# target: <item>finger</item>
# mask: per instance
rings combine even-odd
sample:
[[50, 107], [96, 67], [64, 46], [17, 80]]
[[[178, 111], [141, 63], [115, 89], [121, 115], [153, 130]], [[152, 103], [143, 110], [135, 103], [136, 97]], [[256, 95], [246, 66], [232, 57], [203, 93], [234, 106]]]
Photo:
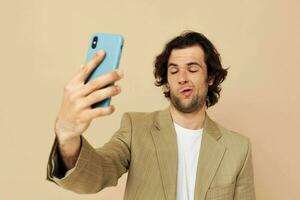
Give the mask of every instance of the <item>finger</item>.
[[73, 79], [73, 81], [78, 83], [79, 82], [81, 83], [86, 81], [86, 80], [91, 73], [101, 62], [104, 58], [105, 56], [105, 52], [104, 50], [100, 50], [95, 54], [91, 60], [89, 60], [87, 64], [81, 65], [79, 72], [76, 75]]
[[95, 108], [91, 109], [87, 111], [87, 115], [91, 118], [89, 119], [93, 119], [101, 116], [105, 116], [111, 114], [115, 111], [115, 107], [112, 105], [111, 105], [107, 107]]
[[123, 71], [119, 69], [112, 72], [109, 72], [98, 77], [87, 83], [82, 87], [78, 93], [79, 96], [84, 97], [88, 95], [94, 91], [104, 87], [115, 82], [119, 80], [123, 77]]
[[121, 91], [121, 90], [120, 86], [110, 86], [96, 91], [87, 96], [84, 100], [83, 105], [85, 107], [89, 107], [94, 104], [98, 102], [102, 101], [108, 98], [116, 95], [120, 93]]

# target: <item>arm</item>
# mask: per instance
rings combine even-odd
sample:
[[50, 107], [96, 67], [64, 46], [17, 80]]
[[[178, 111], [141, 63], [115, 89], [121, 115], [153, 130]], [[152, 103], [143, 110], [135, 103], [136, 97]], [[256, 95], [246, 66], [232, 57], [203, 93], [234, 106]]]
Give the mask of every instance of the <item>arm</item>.
[[236, 183], [234, 200], [254, 200], [256, 199], [255, 194], [254, 181], [253, 168], [252, 159], [251, 144], [249, 140], [248, 141], [248, 148], [246, 156], [245, 161], [241, 170], [237, 178], [237, 182]]
[[95, 193], [106, 187], [117, 185], [118, 179], [124, 173], [128, 170], [130, 163], [131, 128], [131, 122], [129, 114], [125, 113], [122, 118], [121, 122], [121, 126], [117, 132], [113, 136], [102, 148], [95, 149], [89, 144], [83, 136], [80, 137], [82, 142], [79, 156], [74, 168], [70, 169], [66, 174], [62, 163], [59, 162], [58, 156], [57, 141], [55, 141], [49, 158], [47, 174], [47, 179], [54, 182], [64, 188], [79, 193]]

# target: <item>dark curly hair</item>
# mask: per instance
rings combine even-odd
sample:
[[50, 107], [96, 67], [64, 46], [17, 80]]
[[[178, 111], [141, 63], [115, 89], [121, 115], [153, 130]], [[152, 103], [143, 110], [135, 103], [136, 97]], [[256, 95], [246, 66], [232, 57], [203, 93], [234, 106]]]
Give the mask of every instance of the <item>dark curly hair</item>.
[[[220, 85], [225, 79], [227, 75], [227, 71], [229, 68], [224, 69], [221, 64], [221, 60], [220, 55], [212, 43], [202, 34], [197, 32], [191, 31], [185, 31], [180, 35], [174, 38], [166, 44], [163, 51], [156, 58], [154, 62], [154, 70], [153, 72], [156, 80], [155, 82], [155, 86], [166, 86], [167, 82], [167, 66], [169, 57], [173, 49], [181, 49], [197, 45], [201, 47], [205, 54], [205, 61], [207, 68], [208, 77], [214, 77], [214, 83], [208, 87], [208, 91], [206, 101], [207, 108], [208, 107], [212, 106], [217, 103], [220, 96], [221, 87]], [[170, 91], [163, 91], [165, 97], [170, 98]]]

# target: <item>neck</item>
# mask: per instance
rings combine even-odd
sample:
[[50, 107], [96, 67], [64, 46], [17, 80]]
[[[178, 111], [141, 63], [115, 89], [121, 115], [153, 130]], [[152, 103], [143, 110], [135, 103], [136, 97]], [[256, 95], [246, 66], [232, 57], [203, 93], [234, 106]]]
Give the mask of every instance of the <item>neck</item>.
[[183, 113], [179, 111], [171, 104], [170, 107], [170, 111], [173, 121], [183, 127], [188, 129], [192, 129], [194, 130], [203, 128], [204, 124], [205, 117], [206, 113], [206, 106], [204, 106], [200, 109], [199, 110], [192, 113]]

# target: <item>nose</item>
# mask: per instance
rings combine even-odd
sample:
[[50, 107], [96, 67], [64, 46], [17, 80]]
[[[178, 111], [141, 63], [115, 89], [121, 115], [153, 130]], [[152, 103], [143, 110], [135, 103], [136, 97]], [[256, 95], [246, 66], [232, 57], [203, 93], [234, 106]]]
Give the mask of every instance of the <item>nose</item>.
[[180, 84], [184, 84], [188, 82], [188, 79], [187, 74], [185, 70], [181, 70], [183, 71], [179, 71], [178, 74], [178, 83]]

